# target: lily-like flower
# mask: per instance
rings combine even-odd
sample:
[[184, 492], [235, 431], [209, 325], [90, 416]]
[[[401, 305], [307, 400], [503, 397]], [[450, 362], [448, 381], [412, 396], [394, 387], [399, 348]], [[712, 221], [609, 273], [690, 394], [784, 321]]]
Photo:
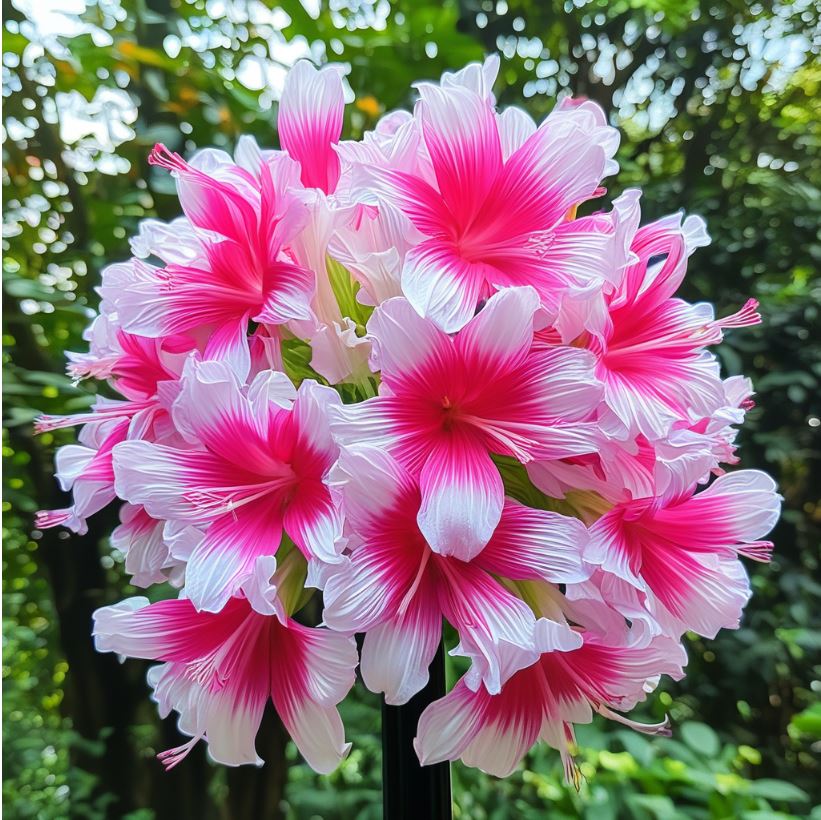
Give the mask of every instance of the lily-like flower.
[[749, 581], [737, 555], [764, 562], [769, 561], [773, 544], [761, 539], [773, 528], [779, 516], [780, 500], [773, 480], [761, 471], [743, 470], [719, 476], [707, 489], [693, 495], [693, 487], [685, 494], [618, 504], [592, 525], [590, 545], [585, 555], [586, 560], [598, 566], [613, 579], [602, 578], [600, 582], [614, 584], [611, 597], [619, 606], [643, 609], [650, 613], [665, 633], [676, 637], [689, 630], [712, 639], [721, 628], [737, 628], [743, 607], [750, 595]]
[[139, 504], [154, 518], [189, 523], [206, 531], [190, 554], [186, 570], [186, 593], [199, 610], [219, 611], [252, 573], [258, 557], [275, 555], [285, 531], [307, 558], [333, 562], [339, 560], [341, 516], [333, 504], [324, 480], [338, 453], [327, 428], [327, 411], [337, 394], [310, 381], [303, 382], [298, 393], [284, 374], [263, 371], [244, 389], [231, 368], [221, 362], [199, 362], [191, 358], [186, 367], [181, 392], [174, 408], [174, 419], [183, 436], [198, 446], [185, 449], [142, 441], [123, 442], [114, 451], [117, 493], [132, 503]]
[[406, 299], [390, 299], [376, 310], [367, 327], [375, 347], [372, 367], [381, 371], [380, 395], [357, 405], [336, 406], [331, 412], [333, 433], [343, 447], [362, 442], [384, 446], [419, 479], [422, 501], [418, 516], [419, 527], [433, 551], [468, 561], [484, 548], [500, 519], [505, 496], [500, 475], [489, 454], [511, 455], [524, 463], [534, 459], [561, 458], [595, 450], [591, 420], [602, 392], [592, 373], [594, 362], [589, 352], [565, 346], [533, 350], [533, 328], [539, 306], [538, 294], [531, 288], [510, 288], [495, 294], [461, 332], [452, 337], [416, 313]]
[[[188, 742], [159, 756], [170, 769], [204, 738], [215, 761], [260, 764], [253, 742], [269, 699], [311, 767], [330, 773], [349, 750], [336, 706], [352, 685], [358, 659], [353, 635], [362, 635], [361, 678], [390, 704], [405, 704], [424, 687], [444, 633], [451, 654], [467, 658], [466, 673], [447, 696], [427, 707], [419, 721], [416, 749], [423, 765], [457, 759], [504, 777], [539, 738], [560, 751], [569, 781], [579, 782], [572, 754], [575, 725], [601, 715], [645, 732], [666, 733], [667, 722], [644, 727], [623, 716], [665, 675], [682, 676], [684, 631], [710, 636], [737, 625], [751, 588], [739, 556], [767, 562], [773, 545], [764, 538], [778, 517], [780, 499], [770, 478], [757, 471], [724, 472], [737, 462], [736, 429], [751, 406], [752, 385], [741, 376], [723, 379], [712, 351], [726, 330], [760, 322], [754, 299], [728, 318], [675, 297], [693, 250], [709, 241], [702, 219], [675, 215], [641, 227], [640, 191], [630, 189], [596, 212], [578, 217], [578, 205], [606, 194], [600, 180], [616, 171], [617, 133], [595, 102], [563, 99], [540, 125], [520, 108], [497, 109], [494, 91], [501, 61], [495, 55], [420, 86], [414, 111], [389, 111], [358, 141], [341, 141], [346, 100], [342, 68], [299, 62], [287, 76], [278, 112], [279, 149], [265, 150], [244, 136], [232, 154], [205, 148], [187, 161], [158, 144], [149, 161], [173, 173], [184, 215], [167, 222], [146, 219], [131, 242], [133, 258], [104, 269], [99, 315], [85, 333], [89, 352], [68, 354], [72, 378], [105, 380], [118, 398], [98, 398], [87, 413], [38, 419], [39, 432], [80, 425], [79, 441], [57, 451], [57, 479], [74, 497], [69, 508], [39, 513], [35, 524], [86, 531], [86, 518], [117, 498], [125, 502], [112, 541], [135, 585], [170, 584], [180, 590], [178, 600], [131, 599], [95, 613], [97, 648], [162, 662], [148, 673], [162, 716], [175, 711]], [[307, 604], [314, 588], [323, 590], [323, 623]]]
[[512, 773], [532, 746], [540, 739], [559, 751], [563, 759], [567, 780], [578, 787], [580, 776], [573, 762], [571, 748], [575, 741], [573, 725], [591, 723], [594, 712], [643, 732], [653, 734], [669, 734], [669, 722], [645, 725], [630, 720], [612, 710], [627, 711], [644, 698], [661, 673], [679, 680], [686, 657], [681, 646], [668, 638], [658, 638], [648, 645], [612, 645], [594, 632], [578, 631], [541, 619], [537, 626], [537, 644], [542, 654], [536, 663], [516, 673], [503, 687], [500, 694], [493, 695], [484, 688], [472, 690], [463, 677], [446, 696], [427, 707], [420, 718], [415, 747], [422, 765], [457, 759], [498, 777], [506, 777]]
[[288, 616], [267, 579], [276, 567], [273, 558], [260, 563], [261, 576], [245, 586], [247, 595], [232, 597], [218, 613], [199, 612], [188, 598], [150, 603], [144, 598], [133, 598], [96, 611], [94, 631], [97, 650], [163, 662], [149, 671], [148, 678], [162, 717], [173, 711], [179, 714], [179, 730], [192, 738], [184, 744], [157, 755], [168, 770], [181, 762], [199, 740], [206, 740], [211, 758], [225, 765], [262, 764], [253, 744], [267, 701], [272, 700], [279, 717], [308, 763], [319, 773], [331, 773], [351, 748], [344, 740], [344, 729], [336, 707], [355, 682], [356, 650], [353, 639], [322, 629], [305, 627]]
[[621, 280], [614, 290], [604, 296], [606, 309], [591, 311], [588, 322], [591, 333], [587, 346], [599, 357], [597, 376], [605, 383], [605, 412], [602, 416], [602, 429], [617, 436], [642, 434], [652, 440], [661, 438], [677, 423], [711, 416], [723, 403], [724, 393], [717, 360], [706, 348], [721, 341], [723, 329], [760, 323], [756, 302], [752, 299], [736, 314], [716, 321], [711, 305], [703, 303], [693, 305], [673, 296], [685, 275], [688, 257], [697, 248], [709, 242], [702, 220], [690, 217], [682, 223], [677, 215], [638, 229], [629, 248], [636, 261], [623, 268]]
[[144, 336], [158, 337], [207, 329], [209, 334], [206, 357], [232, 359], [238, 372], [249, 367], [247, 333], [250, 319], [258, 323], [276, 325], [309, 316], [308, 303], [316, 285], [313, 272], [294, 263], [288, 252], [288, 244], [307, 222], [308, 212], [293, 188], [299, 168], [288, 156], [261, 152], [247, 139], [238, 150], [238, 165], [222, 152], [203, 152], [189, 163], [159, 144], [151, 154], [152, 163], [168, 169], [176, 176], [180, 201], [191, 225], [198, 231], [202, 246], [194, 261], [187, 263], [173, 262], [160, 269], [137, 257], [125, 264], [110, 267], [105, 273], [101, 294], [115, 306], [125, 330]]
[[531, 509], [507, 498], [498, 526], [484, 549], [469, 562], [432, 551], [416, 523], [422, 496], [417, 481], [388, 454], [374, 447], [358, 446], [342, 452], [333, 476], [333, 487], [340, 493], [351, 549], [350, 560], [332, 571], [324, 588], [324, 621], [333, 629], [347, 633], [366, 632], [362, 653], [362, 673], [366, 685], [374, 691], [384, 692], [387, 703], [404, 703], [426, 684], [429, 666], [440, 641], [443, 617], [458, 631], [460, 643], [453, 653], [469, 656], [474, 664], [468, 679], [474, 688], [481, 682], [490, 692], [498, 692], [502, 682], [516, 670], [535, 661], [533, 630], [536, 622], [528, 605], [507, 588], [500, 579], [541, 579], [556, 583], [576, 583], [587, 579], [589, 572], [581, 560], [588, 533], [580, 521], [550, 512]]
[[[402, 291], [418, 312], [449, 332], [461, 329], [475, 313], [477, 306], [499, 288], [532, 284], [548, 306], [554, 306], [562, 286], [572, 279], [581, 262], [584, 274], [611, 269], [608, 238], [599, 231], [595, 220], [567, 220], [568, 212], [597, 193], [603, 175], [614, 170], [609, 163], [619, 141], [616, 132], [607, 126], [603, 113], [591, 102], [578, 107], [561, 106], [537, 128], [526, 115], [496, 115], [486, 76], [476, 73], [441, 85], [421, 83], [414, 121], [425, 153], [408, 168], [397, 162], [357, 166], [355, 188], [376, 203], [381, 199], [400, 209], [425, 238], [407, 256], [402, 274]], [[397, 138], [408, 141], [407, 129], [399, 129]]]

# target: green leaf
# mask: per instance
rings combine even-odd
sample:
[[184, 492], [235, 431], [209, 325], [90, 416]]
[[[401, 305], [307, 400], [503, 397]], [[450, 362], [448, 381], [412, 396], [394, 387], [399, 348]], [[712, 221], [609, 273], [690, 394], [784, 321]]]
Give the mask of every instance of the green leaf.
[[718, 753], [720, 749], [720, 741], [713, 729], [705, 724], [697, 722], [687, 722], [681, 726], [680, 733], [682, 739], [692, 750], [709, 758], [715, 757]]
[[751, 782], [747, 793], [770, 800], [790, 802], [805, 802], [809, 800], [809, 796], [805, 791], [790, 783], [775, 779], [762, 779]]
[[821, 738], [821, 702], [816, 702], [803, 711], [793, 716], [791, 720], [791, 726], [793, 726], [801, 732], [812, 736], [816, 738]]

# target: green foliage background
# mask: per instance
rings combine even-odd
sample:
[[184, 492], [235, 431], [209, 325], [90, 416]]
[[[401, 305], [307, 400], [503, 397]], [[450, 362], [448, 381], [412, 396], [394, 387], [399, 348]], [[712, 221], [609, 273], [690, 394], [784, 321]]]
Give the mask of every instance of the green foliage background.
[[283, 67], [302, 55], [346, 63], [355, 103], [348, 107], [346, 132], [358, 137], [383, 111], [412, 103], [410, 84], [498, 50], [503, 54], [500, 103], [522, 105], [539, 118], [566, 89], [600, 101], [623, 131], [619, 179], [609, 181], [611, 196], [632, 184], [643, 187], [646, 219], [683, 208], [705, 216], [714, 243], [694, 256], [685, 297], [712, 301], [726, 314], [752, 294], [762, 303], [763, 327], [734, 333], [720, 351], [726, 373], [753, 376], [759, 396], [742, 437], [742, 461], [774, 473], [787, 500], [772, 565], [751, 567], [755, 593], [741, 629], [711, 641], [689, 640], [689, 676], [650, 700], [647, 718], [668, 710], [677, 729], [672, 740], [651, 740], [599, 722], [579, 733], [585, 781], [579, 795], [563, 785], [556, 754], [538, 747], [514, 776], [502, 782], [455, 764], [452, 770], [457, 818], [767, 818], [821, 816], [812, 804], [819, 798], [821, 731], [819, 693], [819, 458], [821, 346], [818, 220], [820, 206], [818, 8], [810, 2], [750, 2], [746, 0], [416, 0], [314, 0], [3, 0], [5, 468], [3, 514], [3, 725], [4, 807], [9, 818], [378, 818], [381, 813], [377, 699], [360, 692], [344, 706], [354, 752], [333, 777], [319, 778], [302, 764], [270, 715], [258, 740], [264, 769], [227, 771], [209, 765], [201, 748], [167, 776], [152, 755], [179, 741], [172, 721], [158, 722], [144, 686], [144, 665], [94, 654], [88, 634], [92, 609], [134, 593], [107, 542], [114, 515], [101, 513], [85, 538], [31, 530], [34, 510], [64, 505], [50, 476], [53, 448], [70, 440], [71, 432], [32, 437], [30, 424], [37, 412], [64, 413], [89, 405], [88, 387], [74, 388], [63, 375], [64, 351], [80, 349], [101, 267], [128, 254], [127, 238], [145, 216], [173, 217], [178, 209], [167, 177], [148, 168], [146, 155], [156, 140], [187, 153], [202, 145], [230, 148], [241, 133], [252, 133], [265, 146], [275, 142], [275, 98]]

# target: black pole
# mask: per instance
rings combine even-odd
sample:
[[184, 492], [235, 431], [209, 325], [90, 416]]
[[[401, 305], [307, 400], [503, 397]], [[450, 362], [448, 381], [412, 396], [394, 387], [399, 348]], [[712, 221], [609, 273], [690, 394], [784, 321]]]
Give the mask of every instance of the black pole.
[[401, 706], [390, 706], [383, 703], [382, 710], [383, 794], [384, 820], [451, 820], [451, 800], [450, 767], [448, 762], [421, 767], [412, 744], [420, 715], [431, 702], [444, 696], [446, 692], [444, 646], [441, 642], [429, 670], [429, 683], [407, 703]]

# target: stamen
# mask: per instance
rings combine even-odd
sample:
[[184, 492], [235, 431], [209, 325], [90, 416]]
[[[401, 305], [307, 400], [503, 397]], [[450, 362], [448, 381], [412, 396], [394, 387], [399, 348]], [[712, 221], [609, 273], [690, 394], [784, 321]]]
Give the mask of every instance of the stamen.
[[752, 543], [736, 546], [737, 553], [757, 562], [764, 563], [769, 563], [772, 557], [772, 553], [774, 546], [773, 542], [767, 541], [757, 541]]
[[204, 732], [193, 737], [186, 743], [176, 747], [158, 753], [157, 757], [163, 765], [166, 771], [169, 771], [184, 760], [199, 740], [204, 737]]
[[510, 427], [538, 431], [538, 426], [525, 423], [503, 421], [486, 419], [471, 415], [460, 415], [460, 419], [482, 430], [508, 448], [521, 463], [528, 463], [534, 459], [529, 450], [537, 448], [538, 444], [535, 440], [511, 431]]
[[716, 325], [722, 328], [736, 328], [761, 324], [762, 318], [758, 311], [759, 303], [756, 299], [751, 298], [735, 313], [716, 321]]
[[669, 716], [666, 716], [662, 722], [655, 724], [645, 724], [634, 721], [622, 715], [611, 710], [602, 704], [597, 704], [593, 703], [593, 708], [600, 714], [605, 717], [628, 727], [636, 731], [649, 735], [669, 737], [672, 733], [670, 723]]
[[253, 484], [211, 488], [204, 490], [192, 490], [183, 494], [184, 500], [193, 506], [199, 512], [206, 515], [219, 515], [227, 513], [235, 514], [236, 510], [250, 503], [254, 502], [275, 491], [290, 486], [294, 480], [293, 474], [289, 469], [287, 474], [270, 480]]
[[66, 524], [74, 515], [74, 511], [70, 508], [46, 510], [38, 511], [35, 516], [34, 525], [36, 529], [47, 529]]
[[187, 170], [188, 166], [186, 162], [176, 153], [170, 151], [163, 143], [157, 143], [150, 152], [148, 159], [148, 164], [158, 166], [170, 171], [182, 171]]
[[35, 419], [33, 426], [35, 434], [39, 434], [69, 427], [115, 419], [123, 419], [131, 417], [143, 410], [153, 406], [156, 402], [150, 401], [125, 402], [88, 413], [69, 415], [43, 415]]

